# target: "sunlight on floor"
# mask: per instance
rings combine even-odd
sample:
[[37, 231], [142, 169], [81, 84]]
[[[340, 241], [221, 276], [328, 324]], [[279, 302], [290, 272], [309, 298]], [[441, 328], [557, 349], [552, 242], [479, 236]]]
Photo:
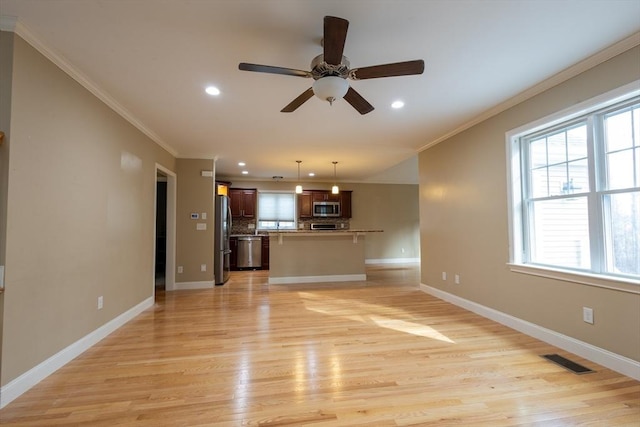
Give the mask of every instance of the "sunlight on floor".
[[455, 342], [428, 325], [401, 319], [409, 317], [405, 310], [396, 309], [391, 307], [351, 300], [339, 299], [316, 294], [309, 292], [299, 292], [298, 294], [304, 303], [306, 309], [320, 313], [333, 316], [338, 316], [363, 323], [374, 324], [380, 327], [453, 344]]

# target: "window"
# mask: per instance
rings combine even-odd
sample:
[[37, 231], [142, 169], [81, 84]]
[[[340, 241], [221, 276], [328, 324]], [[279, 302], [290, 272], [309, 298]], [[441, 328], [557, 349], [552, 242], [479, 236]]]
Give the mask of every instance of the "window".
[[266, 192], [258, 192], [258, 229], [276, 230], [279, 229], [295, 229], [295, 193]]
[[635, 91], [622, 96], [617, 93], [588, 102], [573, 109], [508, 133], [507, 138], [511, 162], [511, 203], [510, 208], [511, 256], [513, 264], [528, 265], [608, 276], [634, 281], [640, 278], [640, 99], [636, 82]]

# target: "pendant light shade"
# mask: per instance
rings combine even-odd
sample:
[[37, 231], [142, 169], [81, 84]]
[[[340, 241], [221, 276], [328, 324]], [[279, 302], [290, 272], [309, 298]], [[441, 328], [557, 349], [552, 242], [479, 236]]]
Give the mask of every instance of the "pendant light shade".
[[339, 188], [337, 184], [336, 177], [336, 166], [338, 162], [337, 161], [333, 161], [334, 169], [334, 184], [332, 187], [332, 191], [331, 189], [332, 194], [339, 194]]
[[302, 186], [300, 183], [300, 165], [302, 161], [298, 160], [296, 160], [296, 161], [298, 165], [298, 177], [297, 175], [298, 181], [297, 179], [298, 184], [296, 185], [295, 190], [296, 194], [301, 194], [303, 191]]
[[343, 98], [349, 89], [349, 85], [345, 78], [334, 76], [326, 76], [315, 81], [312, 86], [314, 94], [319, 98], [327, 101], [331, 104], [336, 100]]

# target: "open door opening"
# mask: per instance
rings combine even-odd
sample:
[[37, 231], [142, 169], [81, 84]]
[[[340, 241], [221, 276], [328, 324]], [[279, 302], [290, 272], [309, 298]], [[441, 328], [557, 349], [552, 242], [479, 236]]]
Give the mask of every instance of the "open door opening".
[[160, 165], [156, 163], [156, 181], [155, 198], [156, 202], [155, 217], [154, 250], [155, 254], [154, 265], [154, 296], [159, 291], [173, 291], [175, 288], [175, 271], [176, 237], [176, 174]]
[[154, 276], [156, 293], [160, 290], [164, 291], [166, 288], [166, 276], [167, 234], [167, 179], [166, 175], [157, 170], [156, 195], [156, 218], [155, 241], [155, 269]]

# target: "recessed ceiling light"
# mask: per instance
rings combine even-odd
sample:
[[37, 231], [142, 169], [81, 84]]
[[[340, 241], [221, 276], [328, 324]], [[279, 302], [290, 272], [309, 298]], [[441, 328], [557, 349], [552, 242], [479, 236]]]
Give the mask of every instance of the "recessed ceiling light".
[[315, 176], [315, 173], [311, 172], [307, 175], [309, 175], [311, 177]]
[[404, 102], [399, 100], [398, 101], [394, 101], [391, 105], [391, 107], [395, 109], [399, 109], [404, 107]]
[[220, 94], [220, 90], [217, 87], [213, 86], [208, 86], [205, 90], [206, 93], [213, 96], [216, 96]]
[[246, 165], [246, 163], [244, 162], [240, 162], [239, 161], [238, 166], [242, 166], [241, 167]]
[[243, 176], [244, 175], [247, 175], [249, 172], [245, 170], [246, 171], [242, 171]]

